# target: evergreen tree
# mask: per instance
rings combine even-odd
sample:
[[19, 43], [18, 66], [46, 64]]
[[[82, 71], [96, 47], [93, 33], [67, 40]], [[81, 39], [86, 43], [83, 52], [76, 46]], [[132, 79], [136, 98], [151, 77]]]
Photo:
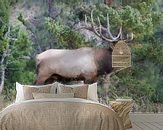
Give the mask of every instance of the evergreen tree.
[[4, 86], [5, 74], [5, 67], [6, 69], [5, 58], [7, 57], [8, 51], [8, 41], [7, 37], [8, 33], [8, 27], [9, 13], [9, 9], [10, 9], [8, 0], [0, 0], [0, 94], [2, 91]]

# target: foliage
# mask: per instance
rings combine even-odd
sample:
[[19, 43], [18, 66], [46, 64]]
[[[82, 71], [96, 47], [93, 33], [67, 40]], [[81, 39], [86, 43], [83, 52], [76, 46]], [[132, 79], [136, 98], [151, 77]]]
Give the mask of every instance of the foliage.
[[156, 41], [155, 42], [143, 44], [138, 44], [138, 43], [134, 45], [133, 46], [132, 51], [134, 55], [134, 61], [132, 62], [138, 62], [140, 63], [144, 61], [144, 60], [149, 61], [157, 65], [163, 63], [163, 47], [161, 43]]
[[49, 19], [47, 23], [48, 23], [48, 27], [49, 31], [51, 31], [54, 35], [57, 40], [57, 41], [59, 48], [70, 48], [70, 49], [82, 47], [87, 46], [89, 46], [89, 42], [85, 40], [84, 36], [80, 34], [76, 31], [73, 30], [69, 27], [65, 25], [61, 24], [61, 23], [51, 19]]
[[15, 5], [19, 0], [8, 0], [10, 4], [11, 5]]
[[80, 3], [82, 1], [80, 0], [67, 0], [69, 1], [65, 0], [57, 0], [57, 3], [63, 3], [67, 5], [72, 6], [76, 4], [76, 3]]
[[4, 24], [6, 24], [8, 22], [9, 16], [9, 9], [10, 9], [9, 5], [8, 0], [0, 0], [0, 9], [1, 7], [0, 14], [0, 27], [2, 28]]
[[[84, 20], [84, 15], [90, 16], [91, 10], [94, 10], [94, 17], [97, 24], [98, 24], [97, 15], [100, 19], [102, 24], [105, 26], [107, 25], [106, 22], [107, 21], [106, 18], [107, 14], [109, 15], [110, 25], [111, 23], [112, 30], [117, 30], [121, 25], [122, 23], [123, 31], [126, 32], [133, 32], [135, 36], [135, 39], [141, 39], [145, 36], [153, 34], [155, 28], [158, 24], [162, 15], [161, 14], [160, 12], [155, 12], [157, 11], [150, 10], [150, 6], [145, 2], [144, 1], [144, 6], [140, 6], [144, 9], [139, 9], [139, 6], [129, 6], [119, 7], [117, 10], [117, 7], [109, 7], [106, 5], [102, 4], [92, 5], [86, 6], [86, 5], [78, 7], [77, 7], [75, 11], [74, 11], [76, 15], [80, 20]], [[90, 17], [89, 20], [90, 22]]]
[[15, 82], [19, 82], [25, 84], [30, 84], [32, 83], [35, 76], [33, 69], [34, 69], [34, 61], [35, 60], [31, 59], [32, 49], [31, 43], [28, 38], [27, 34], [19, 29], [19, 27], [13, 27], [11, 31], [11, 36], [16, 38], [18, 40], [13, 41], [13, 40], [10, 41], [10, 45], [9, 50], [10, 48], [10, 53], [7, 59], [6, 75], [5, 88], [5, 92], [8, 97], [8, 98], [12, 99], [15, 88]]
[[7, 29], [7, 25], [9, 18], [9, 11], [10, 9], [8, 0], [0, 0], [0, 52], [4, 51], [7, 46], [8, 43], [6, 39], [5, 38], [5, 34], [7, 30], [5, 29]]
[[[118, 94], [120, 95], [133, 97], [135, 101], [141, 102], [139, 101], [147, 102], [148, 100], [154, 102], [160, 102], [163, 100], [159, 100], [155, 97], [158, 97], [158, 93], [156, 93], [157, 89], [157, 87], [161, 86], [162, 77], [159, 75], [157, 67], [154, 67], [153, 63], [146, 63], [145, 65], [135, 64], [133, 68], [132, 73], [124, 74], [123, 72], [123, 77], [121, 74], [120, 79], [119, 86], [117, 86], [119, 91]], [[138, 70], [139, 68], [139, 72]], [[160, 99], [160, 97], [158, 98]]]

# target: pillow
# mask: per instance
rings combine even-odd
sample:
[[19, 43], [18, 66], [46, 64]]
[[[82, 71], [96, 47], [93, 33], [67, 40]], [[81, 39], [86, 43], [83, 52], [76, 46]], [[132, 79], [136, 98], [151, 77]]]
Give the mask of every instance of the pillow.
[[17, 94], [16, 92], [16, 98], [15, 102], [17, 103], [18, 102], [24, 101], [23, 87], [23, 85], [19, 84], [21, 83], [16, 82], [16, 90]]
[[89, 85], [88, 84], [88, 88], [87, 99], [90, 100], [98, 102], [98, 98], [97, 89], [97, 82]]
[[51, 86], [39, 87], [40, 88], [34, 87], [30, 87], [24, 86], [23, 89], [24, 96], [24, 100], [27, 100], [34, 99], [32, 92], [33, 94], [33, 92], [38, 93], [50, 93]]
[[34, 100], [35, 99], [48, 98], [74, 98], [74, 93], [67, 93], [57, 94], [43, 93], [33, 93]]
[[[40, 92], [45, 92], [43, 91], [51, 93], [56, 93], [57, 83], [58, 82], [52, 83], [54, 84], [44, 85], [39, 86], [27, 85], [21, 85], [20, 83], [16, 82], [16, 90], [17, 94], [16, 95], [16, 99], [15, 101], [16, 103], [19, 102], [30, 99], [34, 99], [33, 98], [32, 92], [37, 92], [35, 91]], [[49, 89], [50, 87], [50, 91]]]
[[84, 84], [81, 86], [75, 87], [68, 85], [69, 86], [63, 85], [59, 85], [57, 89], [57, 93], [59, 94], [66, 93], [74, 93], [74, 98], [80, 98], [87, 99], [88, 85]]
[[[95, 101], [98, 102], [97, 86], [97, 81], [96, 83], [90, 84], [88, 85], [87, 98], [89, 100]], [[73, 88], [80, 87], [81, 87], [85, 84], [80, 84], [68, 85], [64, 85], [60, 83], [58, 83], [57, 92], [60, 86], [61, 86]], [[67, 88], [66, 91], [71, 92], [73, 91]]]
[[62, 84], [58, 82], [57, 83], [58, 87], [62, 86], [75, 88], [76, 87], [80, 87], [84, 85], [87, 85], [83, 83], [77, 84], [72, 84], [70, 85]]

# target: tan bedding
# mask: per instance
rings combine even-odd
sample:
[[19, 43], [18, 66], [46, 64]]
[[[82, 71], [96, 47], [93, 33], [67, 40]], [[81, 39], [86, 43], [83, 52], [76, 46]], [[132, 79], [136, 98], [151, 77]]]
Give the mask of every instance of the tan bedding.
[[0, 113], [0, 130], [124, 130], [124, 126], [122, 121], [120, 117], [111, 109], [108, 107], [95, 102], [83, 99], [71, 98], [65, 98], [67, 99], [61, 98], [53, 98], [49, 99], [41, 99], [31, 100], [25, 101], [21, 103], [16, 103], [8, 107], [1, 112]]

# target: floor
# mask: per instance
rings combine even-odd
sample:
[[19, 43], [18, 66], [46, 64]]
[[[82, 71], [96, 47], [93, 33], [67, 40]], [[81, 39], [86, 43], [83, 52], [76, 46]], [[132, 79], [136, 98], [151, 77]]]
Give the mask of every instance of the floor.
[[132, 122], [133, 128], [131, 129], [127, 129], [130, 130], [163, 130], [163, 113], [161, 114], [141, 114], [143, 113], [139, 114], [140, 113], [136, 114], [130, 114], [130, 117]]

